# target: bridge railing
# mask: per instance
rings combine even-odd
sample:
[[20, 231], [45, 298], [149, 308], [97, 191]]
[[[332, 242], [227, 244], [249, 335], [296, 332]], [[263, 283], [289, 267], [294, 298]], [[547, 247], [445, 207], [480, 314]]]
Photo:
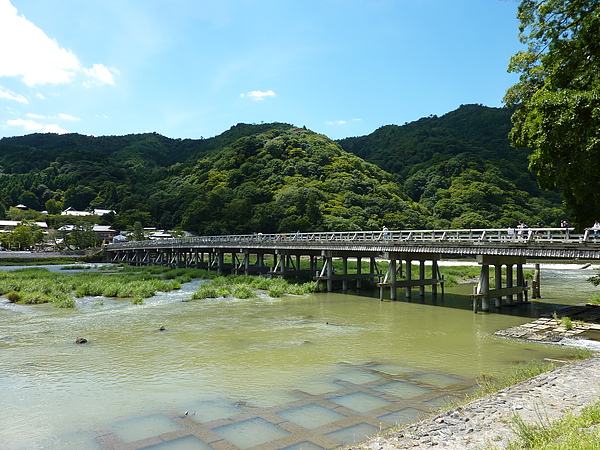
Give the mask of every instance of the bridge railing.
[[260, 233], [243, 235], [205, 236], [118, 243], [106, 245], [107, 249], [151, 247], [158, 246], [162, 247], [192, 245], [236, 245], [240, 244], [266, 245], [301, 245], [306, 246], [331, 243], [399, 245], [403, 243], [459, 243], [475, 245], [485, 243], [510, 244], [521, 245], [533, 243], [596, 243], [600, 244], [600, 230], [591, 228], [585, 229], [583, 234], [575, 234], [573, 228], [503, 228], [501, 229], [458, 229], [436, 230], [400, 230], [333, 232], [317, 232], [265, 234]]

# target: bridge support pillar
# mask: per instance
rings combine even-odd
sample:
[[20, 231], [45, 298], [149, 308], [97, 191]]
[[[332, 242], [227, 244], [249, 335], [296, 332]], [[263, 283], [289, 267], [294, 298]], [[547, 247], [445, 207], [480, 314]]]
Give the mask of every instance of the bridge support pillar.
[[541, 298], [541, 290], [540, 292], [541, 279], [540, 264], [536, 262], [535, 267], [534, 276], [532, 284], [532, 298]]
[[[502, 265], [498, 264], [494, 265], [495, 287], [499, 289], [502, 285]], [[499, 296], [494, 298], [495, 302], [495, 306], [498, 307], [502, 306], [502, 297]]]
[[[507, 288], [512, 289], [514, 281], [513, 276], [513, 265], [509, 263], [506, 267], [506, 272]], [[511, 305], [514, 304], [514, 295], [512, 294], [508, 294], [507, 297], [507, 304]]]
[[[478, 255], [477, 260], [481, 267], [481, 273], [478, 285], [476, 286], [472, 295], [474, 313], [479, 310], [478, 304], [481, 299], [481, 310], [485, 312], [489, 311], [490, 307], [490, 299], [494, 298], [496, 307], [501, 307], [503, 297], [507, 297], [508, 304], [513, 304], [513, 295], [516, 294], [518, 302], [527, 302], [527, 291], [528, 287], [524, 279], [523, 265], [526, 261], [525, 257], [491, 255]], [[493, 265], [495, 269], [494, 279], [495, 283], [494, 289], [490, 289], [489, 270], [489, 265]], [[507, 283], [506, 287], [502, 288], [502, 268], [503, 264], [507, 266], [506, 273]], [[513, 266], [516, 266], [516, 287], [513, 283]]]
[[347, 293], [348, 287], [348, 281], [347, 277], [348, 273], [348, 259], [345, 255], [342, 258], [342, 270], [343, 274], [342, 283], [342, 291], [343, 293]]
[[[317, 271], [317, 257], [311, 254], [311, 267], [312, 273], [316, 273], [316, 279], [318, 283], [325, 282], [327, 287], [328, 292], [333, 291], [334, 282], [341, 282], [342, 291], [345, 293], [349, 290], [349, 282], [356, 280], [357, 284], [357, 288], [361, 288], [361, 279], [369, 279], [374, 280], [376, 266], [375, 259], [379, 252], [363, 252], [362, 256], [358, 256], [356, 251], [348, 250], [334, 251], [324, 250], [321, 253], [323, 264], [321, 269]], [[371, 257], [371, 269], [370, 273], [362, 273], [361, 264], [364, 257]], [[341, 273], [335, 273], [333, 263], [335, 257], [341, 259], [342, 267]], [[354, 270], [349, 260], [356, 259], [356, 270]]]
[[[390, 262], [389, 272], [390, 276], [389, 280], [390, 286], [390, 299], [394, 302], [397, 298], [396, 278], [397, 270], [397, 263], [396, 259], [391, 259]], [[402, 264], [400, 260], [400, 268]]]
[[218, 250], [217, 255], [217, 272], [221, 274], [224, 266], [224, 254], [222, 250]]
[[411, 299], [412, 297], [412, 291], [411, 287], [412, 277], [412, 259], [409, 258], [411, 257], [406, 257], [406, 272], [405, 279], [407, 283], [405, 290], [405, 295], [407, 299]]
[[[433, 253], [420, 253], [390, 252], [385, 255], [389, 262], [388, 271], [383, 280], [378, 283], [380, 290], [380, 299], [384, 299], [384, 290], [389, 286], [391, 300], [397, 300], [397, 288], [405, 287], [405, 297], [409, 300], [412, 296], [412, 288], [419, 286], [419, 296], [425, 296], [425, 286], [432, 286], [432, 295], [437, 297], [437, 285], [441, 284], [443, 293], [443, 286], [444, 280], [439, 271], [438, 262], [441, 258], [441, 254]], [[419, 261], [419, 275], [418, 279], [413, 279], [412, 264], [413, 259]], [[425, 271], [426, 261], [432, 261], [432, 278], [426, 279]], [[405, 261], [405, 268], [404, 278], [402, 275], [403, 261]]]
[[333, 276], [334, 272], [333, 267], [333, 257], [331, 256], [331, 252], [326, 252], [330, 254], [326, 256], [325, 257], [325, 262], [327, 270], [326, 269], [327, 277], [327, 291], [332, 293], [333, 289]]
[[356, 283], [356, 285], [357, 289], [361, 289], [362, 285], [362, 281], [360, 277], [360, 276], [362, 273], [362, 259], [359, 255], [357, 258], [357, 269], [356, 267], [358, 277]]

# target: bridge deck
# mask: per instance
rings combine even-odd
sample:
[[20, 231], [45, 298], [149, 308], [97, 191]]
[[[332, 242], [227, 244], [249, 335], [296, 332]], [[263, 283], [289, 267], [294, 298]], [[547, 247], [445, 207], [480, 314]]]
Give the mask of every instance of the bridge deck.
[[433, 230], [364, 231], [278, 234], [262, 234], [192, 237], [107, 244], [104, 249], [109, 252], [138, 249], [143, 250], [169, 248], [223, 249], [279, 251], [287, 250], [292, 253], [318, 254], [322, 251], [359, 252], [380, 252], [437, 253], [455, 255], [486, 255], [517, 256], [533, 258], [600, 259], [600, 230], [586, 229], [582, 234], [575, 234], [572, 228], [530, 228], [521, 230], [509, 229]]

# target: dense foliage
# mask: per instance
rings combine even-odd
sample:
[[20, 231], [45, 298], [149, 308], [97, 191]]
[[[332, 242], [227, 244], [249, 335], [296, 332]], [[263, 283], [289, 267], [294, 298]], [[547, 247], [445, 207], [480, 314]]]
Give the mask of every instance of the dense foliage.
[[[331, 230], [420, 228], [514, 226], [518, 220], [553, 225], [565, 217], [558, 194], [541, 191], [527, 168], [527, 151], [510, 148], [507, 136], [510, 126], [510, 110], [468, 105], [442, 117], [430, 117], [402, 126], [385, 126], [368, 136], [335, 142], [323, 135], [282, 123], [254, 125], [238, 124], [216, 138], [176, 140], [153, 134], [99, 137], [68, 135], [39, 134], [0, 139], [0, 218], [7, 216], [14, 220], [43, 220], [36, 212], [19, 210], [13, 206], [21, 203], [34, 210], [48, 210], [44, 220], [54, 229], [73, 221], [72, 217], [59, 215], [61, 210], [71, 207], [79, 210], [102, 208], [118, 211], [98, 218], [84, 218], [122, 230], [151, 226], [210, 234]], [[79, 223], [77, 227], [85, 231], [86, 223]]]
[[531, 169], [538, 175], [541, 186], [551, 189], [562, 188], [567, 206], [573, 211], [575, 221], [581, 226], [591, 226], [600, 213], [600, 175], [595, 164], [600, 157], [600, 3], [596, 0], [523, 0], [519, 6], [520, 40], [527, 46], [527, 50], [519, 52], [511, 58], [509, 70], [520, 74], [520, 81], [508, 91], [505, 100], [508, 105], [517, 107], [513, 117], [514, 126], [510, 135], [515, 145], [532, 148]]
[[431, 212], [433, 222], [437, 228], [475, 228], [515, 226], [520, 220], [531, 225], [541, 223], [545, 226], [559, 226], [560, 220], [567, 216], [557, 192], [544, 191], [538, 187], [535, 176], [528, 170], [528, 150], [512, 148], [507, 137], [511, 127], [510, 119], [511, 110], [504, 108], [490, 108], [477, 105], [463, 105], [457, 110], [440, 117], [432, 116], [401, 126], [387, 125], [366, 136], [346, 139], [339, 141], [343, 148], [356, 154], [394, 174], [408, 196]]

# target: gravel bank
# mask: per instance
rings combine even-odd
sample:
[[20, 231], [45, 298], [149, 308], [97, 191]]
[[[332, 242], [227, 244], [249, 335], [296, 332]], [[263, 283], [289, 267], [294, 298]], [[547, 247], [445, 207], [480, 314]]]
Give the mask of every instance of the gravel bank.
[[589, 359], [562, 366], [511, 387], [440, 414], [382, 437], [373, 438], [354, 448], [381, 450], [404, 449], [468, 449], [505, 448], [510, 440], [515, 440], [516, 436], [511, 427], [513, 417], [517, 414], [528, 424], [555, 420], [568, 412], [578, 412], [582, 407], [597, 402], [600, 398], [600, 354]]

